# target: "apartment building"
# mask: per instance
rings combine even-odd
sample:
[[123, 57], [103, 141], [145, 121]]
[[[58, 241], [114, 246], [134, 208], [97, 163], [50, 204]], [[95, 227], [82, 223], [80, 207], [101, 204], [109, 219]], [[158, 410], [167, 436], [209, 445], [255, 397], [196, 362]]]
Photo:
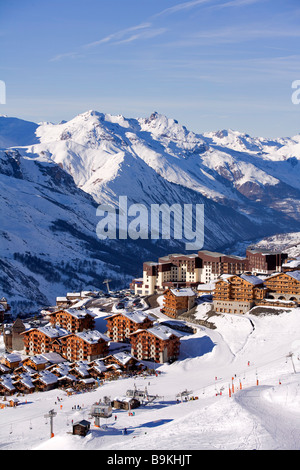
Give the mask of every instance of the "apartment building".
[[300, 270], [296, 271], [291, 271], [279, 273], [274, 274], [270, 276], [264, 281], [266, 286], [268, 290], [268, 298], [272, 299], [276, 299], [286, 301], [293, 301], [300, 302]]
[[247, 312], [255, 305], [256, 301], [261, 301], [267, 296], [267, 289], [262, 279], [261, 279], [256, 276], [243, 274], [239, 275], [228, 275], [222, 275], [215, 283], [215, 288], [213, 298], [214, 311], [221, 313], [235, 313], [242, 314]]
[[110, 339], [114, 342], [124, 342], [129, 341], [131, 333], [139, 329], [146, 329], [152, 327], [155, 320], [155, 318], [148, 314], [141, 311], [123, 311], [111, 315], [105, 318], [107, 325], [107, 334]]
[[282, 265], [288, 257], [286, 253], [264, 250], [252, 249], [248, 248], [246, 251], [246, 256], [248, 260], [248, 270], [253, 273], [270, 275], [269, 274], [282, 271]]
[[50, 326], [37, 328], [32, 328], [21, 333], [24, 338], [24, 348], [25, 354], [30, 356], [53, 352], [58, 354], [69, 361], [84, 360], [91, 360], [108, 355], [108, 348], [109, 338], [96, 330], [91, 330], [82, 332], [72, 333], [62, 328]]
[[97, 316], [90, 310], [70, 308], [68, 309], [62, 309], [52, 312], [48, 312], [49, 320], [52, 326], [57, 326], [65, 329], [70, 332], [74, 333], [86, 330], [94, 329], [95, 323], [94, 317]]
[[148, 329], [140, 329], [130, 334], [131, 350], [131, 354], [139, 360], [150, 360], [159, 363], [171, 362], [176, 360], [178, 358], [180, 350], [180, 339], [182, 335], [175, 330], [174, 330], [162, 325], [158, 325]]
[[191, 309], [195, 305], [196, 293], [190, 288], [181, 288], [183, 289], [170, 288], [164, 292], [164, 298], [163, 313], [168, 316], [174, 318]]
[[197, 253], [187, 255], [183, 254], [172, 254], [159, 258], [157, 262], [150, 261], [143, 264], [143, 278], [134, 279], [132, 283], [136, 294], [143, 295], [150, 295], [156, 292], [162, 292], [167, 288], [197, 287], [200, 283], [207, 283], [217, 278], [223, 274], [239, 274], [248, 270], [248, 262], [246, 258], [235, 256], [229, 256], [221, 253], [204, 250]]

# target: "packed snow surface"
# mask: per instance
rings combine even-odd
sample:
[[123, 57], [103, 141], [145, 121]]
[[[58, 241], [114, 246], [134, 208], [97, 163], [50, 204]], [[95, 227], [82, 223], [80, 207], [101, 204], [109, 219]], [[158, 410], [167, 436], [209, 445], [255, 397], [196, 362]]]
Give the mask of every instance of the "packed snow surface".
[[[277, 314], [257, 316], [253, 314], [213, 316], [208, 320], [214, 322], [216, 329], [209, 329], [199, 325], [195, 334], [182, 333], [180, 359], [172, 364], [155, 364], [157, 375], [135, 378], [126, 378], [108, 382], [94, 391], [68, 396], [61, 389], [19, 397], [18, 407], [0, 409], [0, 445], [2, 450], [28, 449], [35, 450], [240, 450], [295, 450], [300, 448], [300, 308], [285, 311], [273, 309]], [[128, 411], [113, 409], [112, 417], [100, 420], [100, 428], [96, 428], [90, 414], [91, 405], [105, 396], [112, 398], [125, 396], [127, 390], [133, 388], [134, 383], [138, 389], [148, 389], [148, 394], [157, 396], [156, 401], [135, 409], [131, 416]], [[83, 419], [91, 422], [90, 432], [84, 437], [72, 434], [72, 424]], [[44, 416], [52, 409], [57, 413], [54, 419], [54, 437], [50, 438], [50, 423]], [[207, 304], [203, 303], [197, 307], [196, 318], [206, 318]], [[194, 399], [183, 401], [176, 395], [188, 390]], [[104, 313], [98, 311], [98, 324], [103, 324]], [[158, 308], [151, 311], [158, 315]], [[160, 321], [167, 319], [161, 314]], [[122, 433], [126, 427], [127, 434]]]

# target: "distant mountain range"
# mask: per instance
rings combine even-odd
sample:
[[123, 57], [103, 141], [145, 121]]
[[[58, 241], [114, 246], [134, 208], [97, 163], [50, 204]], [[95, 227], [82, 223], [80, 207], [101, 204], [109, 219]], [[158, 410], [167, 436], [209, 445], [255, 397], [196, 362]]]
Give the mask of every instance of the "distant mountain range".
[[148, 207], [152, 204], [204, 204], [204, 246], [199, 248], [236, 252], [240, 242], [246, 244], [277, 233], [300, 232], [300, 136], [275, 139], [255, 138], [239, 132], [230, 130], [198, 134], [189, 131], [175, 120], [156, 113], [147, 118], [132, 119], [92, 111], [88, 111], [67, 122], [38, 124], [0, 115], [0, 192], [1, 214], [0, 237], [0, 296], [5, 295], [17, 310], [29, 310], [53, 303], [56, 295], [64, 295], [67, 291], [85, 289], [103, 289], [103, 279], [112, 278], [112, 286], [126, 286], [133, 277], [141, 276], [143, 260], [155, 260], [159, 255], [185, 250], [184, 242], [177, 240], [98, 240], [96, 229], [99, 218], [96, 214], [97, 206], [103, 202], [117, 207], [120, 196], [127, 196], [128, 204], [141, 203]]

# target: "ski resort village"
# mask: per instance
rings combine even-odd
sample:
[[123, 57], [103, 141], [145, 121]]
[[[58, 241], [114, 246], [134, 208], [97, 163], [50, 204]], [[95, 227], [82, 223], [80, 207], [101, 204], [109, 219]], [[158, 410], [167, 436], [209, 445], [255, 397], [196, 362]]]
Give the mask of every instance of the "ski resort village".
[[111, 291], [108, 278], [98, 291], [67, 292], [65, 296], [56, 298], [56, 304], [45, 307], [38, 312], [26, 312], [16, 315], [5, 297], [0, 302], [1, 336], [0, 386], [0, 446], [5, 449], [191, 449], [299, 449], [300, 436], [299, 403], [300, 341], [299, 335], [300, 313], [300, 258], [278, 251], [267, 251], [249, 247], [244, 257], [203, 250], [192, 254], [169, 254], [156, 260], [143, 262], [143, 277], [133, 279], [127, 289]]

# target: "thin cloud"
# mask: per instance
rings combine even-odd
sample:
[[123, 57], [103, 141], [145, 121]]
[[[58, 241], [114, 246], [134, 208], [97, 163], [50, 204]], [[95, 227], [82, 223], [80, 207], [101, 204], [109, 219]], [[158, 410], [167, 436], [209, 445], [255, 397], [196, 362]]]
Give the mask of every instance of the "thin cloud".
[[147, 22], [149, 23], [142, 23], [138, 25], [128, 28], [124, 29], [109, 35], [99, 40], [87, 44], [81, 47], [88, 48], [100, 45], [106, 43], [112, 42], [115, 40], [119, 40], [121, 39], [129, 33], [131, 33], [135, 31], [151, 27], [151, 23]]
[[106, 36], [96, 41], [82, 45], [75, 51], [59, 54], [49, 60], [52, 61], [57, 61], [61, 60], [65, 58], [71, 58], [71, 59], [83, 57], [86, 55], [86, 51], [95, 47], [107, 44], [110, 45], [119, 45], [133, 42], [139, 40], [144, 40], [153, 38], [166, 32], [168, 28], [153, 28], [152, 23], [149, 22], [136, 25], [132, 27], [121, 30]]
[[156, 14], [152, 16], [152, 18], [159, 17], [159, 16], [168, 15], [192, 8], [199, 5], [212, 2], [210, 1], [212, 0], [195, 0], [187, 2], [186, 2], [167, 8]]

